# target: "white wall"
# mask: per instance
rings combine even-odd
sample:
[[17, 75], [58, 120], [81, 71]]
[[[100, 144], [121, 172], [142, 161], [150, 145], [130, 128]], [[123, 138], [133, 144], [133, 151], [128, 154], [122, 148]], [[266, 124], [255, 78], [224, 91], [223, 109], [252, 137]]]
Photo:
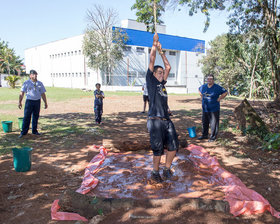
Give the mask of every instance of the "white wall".
[[190, 93], [196, 93], [198, 92], [198, 88], [203, 84], [203, 74], [201, 70], [201, 67], [198, 63], [204, 54], [200, 53], [192, 52], [186, 52], [187, 56], [187, 73], [186, 71], [187, 76], [183, 78], [187, 79], [186, 80], [187, 92]]
[[[72, 37], [44, 44], [31, 48], [25, 50], [25, 56], [26, 68], [27, 74], [31, 69], [35, 69], [38, 73], [38, 80], [42, 81], [45, 86], [92, 89], [97, 82], [105, 85], [105, 78], [103, 74], [87, 67], [85, 58], [82, 52], [82, 45], [83, 35]], [[187, 93], [197, 93], [199, 86], [203, 84], [203, 75], [199, 66], [198, 62], [204, 54], [192, 52], [180, 51], [174, 51], [166, 50], [166, 56], [172, 68], [168, 79], [167, 86], [178, 86], [185, 87], [185, 91], [180, 88], [180, 91], [184, 91]], [[116, 86], [119, 85], [140, 85], [145, 82], [145, 75], [148, 68], [149, 58], [149, 48], [140, 46], [128, 46], [132, 50], [124, 52], [124, 58], [116, 67], [112, 81], [112, 85]], [[163, 66], [161, 56], [157, 53], [155, 64]], [[136, 21], [128, 20], [127, 22], [129, 27], [133, 25]], [[175, 52], [175, 55], [170, 54], [170, 52]], [[173, 73], [175, 77], [171, 77]], [[139, 51], [140, 47], [143, 50]]]
[[85, 88], [96, 85], [94, 84], [102, 79], [99, 74], [97, 76], [97, 72], [87, 67], [85, 59], [82, 53], [82, 45], [83, 35], [79, 35], [74, 37], [52, 42], [35, 47], [25, 50], [25, 56], [26, 68], [27, 74], [31, 69], [35, 69], [38, 73], [38, 80], [42, 81], [46, 86], [62, 87], [77, 88]]
[[[144, 23], [140, 23], [135, 20], [128, 19], [126, 20], [122, 20], [121, 23], [121, 27], [124, 28], [133, 29], [143, 31], [147, 31], [146, 26]], [[165, 34], [166, 32], [166, 26], [164, 25], [157, 25], [157, 32], [160, 33]]]
[[5, 77], [9, 76], [6, 74], [1, 74], [1, 76], [0, 83], [2, 87], [9, 87], [8, 83], [5, 79]]

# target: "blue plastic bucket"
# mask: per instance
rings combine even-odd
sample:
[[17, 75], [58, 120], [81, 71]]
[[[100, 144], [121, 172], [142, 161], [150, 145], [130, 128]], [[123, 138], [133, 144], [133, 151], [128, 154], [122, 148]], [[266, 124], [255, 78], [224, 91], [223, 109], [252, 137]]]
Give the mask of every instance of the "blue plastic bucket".
[[26, 147], [22, 147], [24, 148], [13, 148], [13, 159], [14, 167], [17, 172], [25, 172], [30, 170], [31, 166], [31, 156], [32, 148]]
[[3, 130], [5, 133], [12, 132], [12, 126], [13, 122], [11, 121], [2, 121], [1, 124], [2, 122], [2, 126]]
[[196, 137], [196, 127], [194, 126], [195, 127], [191, 127], [187, 129], [189, 134], [190, 138], [192, 138]]

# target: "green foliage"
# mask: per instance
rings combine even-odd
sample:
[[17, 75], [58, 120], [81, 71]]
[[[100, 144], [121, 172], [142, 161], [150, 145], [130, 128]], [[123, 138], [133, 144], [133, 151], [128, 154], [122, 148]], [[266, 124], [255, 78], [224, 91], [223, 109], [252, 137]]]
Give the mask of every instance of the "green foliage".
[[114, 25], [117, 16], [116, 12], [110, 9], [106, 10], [106, 11], [100, 6], [95, 5], [94, 10], [88, 10], [88, 19], [90, 23], [85, 33], [83, 41], [83, 51], [84, 55], [88, 58], [88, 66], [96, 70], [101, 69], [99, 70], [107, 75], [106, 85], [111, 83], [110, 77], [113, 70], [116, 66], [119, 61], [123, 59], [123, 51], [126, 42], [128, 38], [126, 33], [122, 29], [118, 28], [112, 29]]
[[161, 24], [164, 22], [160, 19], [162, 15], [163, 14], [161, 13], [165, 11], [164, 7], [168, 1], [169, 0], [136, 0], [136, 2], [131, 8], [132, 10], [136, 9], [136, 11], [137, 21], [140, 22], [145, 23], [147, 30], [148, 31], [155, 32], [154, 21], [154, 1], [156, 1], [156, 22], [157, 24]]
[[263, 149], [274, 150], [280, 150], [280, 133], [270, 133], [266, 135], [264, 139], [263, 147], [262, 147]]
[[[172, 6], [179, 9], [182, 7], [187, 8], [190, 16], [197, 13], [203, 13], [206, 17], [204, 32], [208, 29], [210, 22], [210, 14], [211, 10], [222, 10], [227, 9], [230, 14], [228, 21], [231, 35], [240, 35], [241, 39], [239, 39], [240, 43], [234, 41], [233, 44], [237, 44], [238, 48], [229, 47], [230, 50], [223, 61], [227, 62], [225, 67], [216, 67], [222, 76], [221, 81], [230, 86], [232, 80], [236, 80], [234, 76], [239, 76], [235, 85], [244, 96], [248, 92], [250, 96], [270, 98], [273, 96], [279, 99], [280, 95], [280, 33], [279, 29], [280, 19], [280, 2], [276, 0], [186, 0], [168, 0], [164, 1], [158, 1], [158, 5], [162, 6], [158, 12], [164, 12], [165, 8]], [[137, 0], [132, 8], [137, 10], [136, 14], [139, 21], [149, 24], [153, 21], [151, 1]], [[231, 58], [234, 58], [233, 63], [229, 63]]]
[[6, 77], [5, 78], [5, 79], [8, 83], [11, 88], [15, 88], [17, 81], [21, 79], [19, 76], [15, 75], [10, 75]]
[[14, 74], [18, 74], [20, 73], [22, 69], [21, 67], [23, 63], [21, 59], [17, 56], [16, 55], [13, 49], [9, 48], [8, 43], [4, 41], [0, 41], [0, 73]]
[[221, 130], [226, 130], [228, 128], [229, 124], [229, 119], [227, 118], [223, 119], [222, 120], [222, 121], [220, 125], [220, 130], [223, 131]]
[[263, 128], [257, 128], [250, 125], [248, 125], [248, 127], [244, 130], [244, 134], [247, 134], [249, 136], [256, 136], [262, 140], [265, 139], [266, 135], [267, 137], [268, 131], [265, 127]]

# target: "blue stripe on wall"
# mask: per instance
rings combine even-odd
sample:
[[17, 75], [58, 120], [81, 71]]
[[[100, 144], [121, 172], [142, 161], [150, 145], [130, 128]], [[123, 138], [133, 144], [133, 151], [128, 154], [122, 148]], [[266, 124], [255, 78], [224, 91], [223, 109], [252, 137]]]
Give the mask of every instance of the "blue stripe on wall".
[[[201, 40], [183, 37], [175, 36], [164, 34], [158, 34], [159, 36], [159, 40], [162, 45], [163, 50], [164, 49], [173, 50], [183, 51], [196, 52], [200, 52], [204, 53], [205, 51], [205, 41]], [[126, 44], [135, 46], [152, 47], [153, 37], [154, 34], [149, 32], [141, 31], [132, 29], [120, 28], [125, 32], [126, 32], [129, 38]], [[113, 31], [115, 28], [119, 28], [117, 27], [113, 27]]]

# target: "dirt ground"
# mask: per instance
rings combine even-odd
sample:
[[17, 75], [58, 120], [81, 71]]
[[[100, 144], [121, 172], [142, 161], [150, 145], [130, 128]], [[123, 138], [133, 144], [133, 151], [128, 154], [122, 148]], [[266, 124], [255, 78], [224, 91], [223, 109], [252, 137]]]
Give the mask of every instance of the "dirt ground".
[[[48, 138], [48, 130], [40, 125], [42, 136], [27, 135], [21, 141], [32, 141], [32, 166], [29, 172], [14, 172], [12, 154], [1, 156], [0, 167], [0, 223], [26, 224], [33, 223], [69, 223], [74, 224], [83, 222], [71, 221], [52, 221], [50, 209], [54, 200], [59, 198], [62, 192], [68, 189], [77, 190], [81, 184], [84, 170], [88, 163], [98, 152], [92, 149], [92, 144], [101, 145], [109, 140], [112, 147], [124, 153], [129, 149], [134, 151], [127, 159], [132, 159], [138, 155], [144, 158], [152, 153], [147, 145], [149, 138], [146, 126], [146, 114], [141, 113], [143, 105], [142, 96], [111, 96], [104, 99], [104, 122], [99, 126], [95, 126], [92, 107], [93, 99], [86, 97], [62, 103], [49, 101], [49, 108], [41, 111], [41, 119], [54, 119], [71, 124], [72, 120], [86, 121], [88, 131], [68, 134], [62, 144], [59, 135], [50, 142]], [[222, 102], [219, 141], [209, 143], [207, 140], [199, 141], [195, 138], [188, 138], [187, 127], [197, 126], [197, 135], [201, 135], [201, 106], [199, 98], [195, 96], [187, 96], [169, 95], [169, 105], [173, 113], [172, 119], [178, 133], [181, 143], [186, 142], [202, 146], [208, 151], [211, 156], [216, 156], [221, 166], [241, 179], [247, 187], [256, 191], [269, 201], [276, 210], [280, 212], [280, 171], [279, 152], [267, 152], [260, 150], [260, 144], [252, 138], [244, 137], [237, 131], [233, 116], [233, 110], [240, 102], [235, 100], [227, 100]], [[128, 214], [137, 214], [137, 211], [122, 211], [106, 216], [100, 223], [226, 223], [280, 223], [280, 219], [273, 217], [268, 213], [252, 216], [233, 217], [232, 215], [219, 212], [196, 210], [188, 208], [181, 208], [172, 210], [161, 211], [160, 216], [155, 220], [146, 217], [156, 215], [151, 211], [145, 211], [146, 216], [132, 217]], [[123, 189], [121, 194], [117, 195], [99, 187], [96, 191], [100, 194], [118, 197], [127, 196], [134, 193], [128, 193]], [[5, 134], [1, 132], [0, 137], [2, 140], [5, 135], [10, 135], [16, 139], [19, 133], [16, 131]], [[147, 198], [154, 194], [145, 185], [142, 189]], [[22, 116], [22, 111], [10, 111], [6, 110], [3, 112]], [[210, 190], [203, 193], [205, 197], [211, 198], [214, 192]], [[100, 172], [100, 178], [106, 184], [106, 174]], [[121, 174], [130, 175], [131, 171], [123, 170]], [[254, 106], [261, 107], [263, 103], [253, 102]], [[228, 120], [230, 128], [223, 128]], [[151, 163], [150, 157], [142, 161]], [[157, 197], [161, 197], [158, 192], [154, 192]], [[130, 144], [138, 144], [133, 148]], [[118, 191], [118, 185], [114, 190]], [[111, 158], [116, 160], [117, 156]], [[173, 196], [177, 192], [172, 192]]]

